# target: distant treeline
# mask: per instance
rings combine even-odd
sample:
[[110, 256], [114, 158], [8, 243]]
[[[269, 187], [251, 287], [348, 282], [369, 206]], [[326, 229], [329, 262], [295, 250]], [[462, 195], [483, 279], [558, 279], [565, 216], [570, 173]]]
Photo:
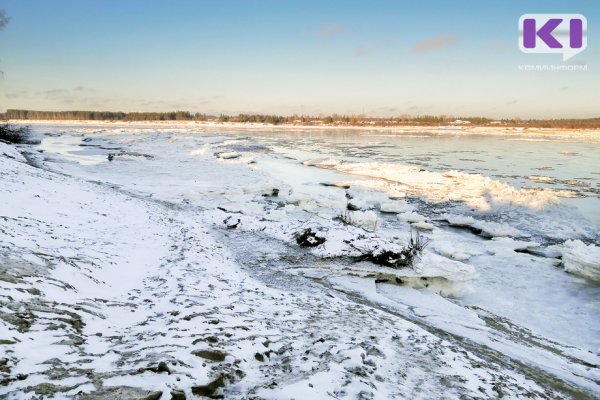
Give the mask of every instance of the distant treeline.
[[166, 121], [189, 120], [207, 120], [208, 116], [200, 113], [192, 114], [186, 111], [160, 112], [130, 112], [130, 113], [106, 111], [45, 111], [23, 110], [18, 110], [8, 109], [5, 114], [0, 114], [1, 119], [30, 120], [97, 120], [108, 121], [112, 120], [123, 121]]
[[215, 116], [199, 113], [193, 114], [187, 111], [159, 112], [133, 112], [89, 111], [49, 111], [15, 110], [10, 109], [5, 113], [0, 115], [0, 119], [27, 120], [87, 120], [110, 121], [206, 121], [252, 123], [304, 125], [369, 126], [406, 126], [413, 125], [432, 126], [456, 124], [460, 125], [522, 127], [581, 129], [600, 129], [600, 118], [578, 119], [505, 119], [497, 120], [481, 117], [463, 117], [426, 115], [416, 116], [405, 115], [393, 118], [376, 118], [363, 115], [342, 115], [338, 114], [314, 116], [304, 115], [294, 115], [288, 116], [257, 114], [239, 114], [235, 116], [223, 115]]
[[[300, 115], [285, 116], [254, 114], [240, 114], [236, 116], [220, 115], [217, 121], [226, 122], [248, 122], [259, 123], [282, 124], [301, 124], [305, 125], [316, 124], [357, 125], [405, 125], [416, 124], [431, 125], [448, 124], [458, 119], [456, 117], [440, 116], [409, 116], [394, 118], [375, 118], [362, 115], [342, 115], [338, 114], [314, 116]], [[491, 119], [475, 117], [461, 118], [460, 120], [479, 125], [489, 123]]]

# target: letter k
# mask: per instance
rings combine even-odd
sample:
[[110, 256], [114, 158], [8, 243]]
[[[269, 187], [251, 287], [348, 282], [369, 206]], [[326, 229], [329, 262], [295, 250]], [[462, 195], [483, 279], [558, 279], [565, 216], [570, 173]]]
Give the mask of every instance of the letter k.
[[525, 48], [536, 48], [536, 35], [550, 48], [561, 48], [563, 47], [558, 40], [553, 37], [552, 33], [557, 26], [562, 22], [562, 19], [553, 19], [548, 20], [540, 29], [536, 31], [536, 23], [535, 19], [525, 19], [523, 22], [523, 44]]

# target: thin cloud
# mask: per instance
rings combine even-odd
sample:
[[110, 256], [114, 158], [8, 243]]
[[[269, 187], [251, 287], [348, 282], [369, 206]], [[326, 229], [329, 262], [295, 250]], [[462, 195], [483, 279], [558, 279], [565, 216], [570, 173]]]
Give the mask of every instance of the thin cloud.
[[7, 16], [5, 11], [4, 10], [0, 10], [0, 30], [1, 30], [9, 23], [10, 19], [11, 18]]
[[203, 105], [208, 105], [216, 103], [224, 99], [224, 96], [220, 95], [214, 95], [209, 98], [205, 98], [199, 99], [198, 100], [194, 102], [194, 104]]
[[14, 99], [26, 97], [28, 96], [28, 91], [24, 90], [23, 90], [19, 92], [7, 93], [6, 92], [5, 97], [10, 99]]
[[170, 103], [169, 106], [172, 109], [184, 109], [190, 105], [186, 103]]
[[96, 91], [92, 88], [84, 86], [79, 85], [74, 88], [73, 91], [80, 92], [93, 92]]
[[47, 90], [40, 92], [44, 95], [48, 97], [54, 97], [60, 95], [64, 95], [68, 93], [68, 91], [61, 89], [49, 89], [51, 90]]
[[387, 107], [383, 106], [385, 107], [380, 107], [372, 109], [371, 112], [374, 113], [396, 113], [400, 111], [397, 107]]
[[89, 106], [90, 108], [99, 109], [105, 107], [107, 104], [107, 102], [97, 102], [93, 103], [90, 103]]
[[38, 92], [41, 95], [48, 97], [67, 96], [75, 94], [81, 94], [85, 92], [94, 92], [95, 90], [89, 87], [79, 85], [71, 89], [51, 89]]
[[345, 26], [341, 24], [338, 24], [334, 25], [329, 25], [322, 27], [319, 31], [319, 35], [322, 37], [327, 38], [331, 38], [337, 35], [338, 35], [349, 32], [349, 29]]
[[163, 105], [167, 103], [165, 100], [146, 100], [139, 103], [143, 106], [158, 106]]
[[422, 41], [416, 43], [413, 47], [412, 51], [415, 53], [421, 53], [444, 48], [451, 46], [457, 43], [458, 39], [454, 36], [448, 35], [443, 36], [439, 36]]
[[413, 105], [409, 107], [408, 108], [407, 110], [412, 113], [421, 113], [425, 112], [432, 107], [430, 106], [432, 105]]

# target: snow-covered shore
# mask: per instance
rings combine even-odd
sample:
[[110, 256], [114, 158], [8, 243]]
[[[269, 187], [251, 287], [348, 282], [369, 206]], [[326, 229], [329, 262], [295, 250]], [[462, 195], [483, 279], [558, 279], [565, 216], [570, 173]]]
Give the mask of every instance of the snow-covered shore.
[[[518, 397], [549, 398], [592, 397], [599, 392], [598, 354], [548, 342], [519, 328], [520, 343], [513, 343], [512, 333], [490, 333], [513, 323], [443, 299], [468, 292], [468, 282], [478, 275], [475, 265], [462, 262], [472, 258], [485, 264], [527, 246], [514, 237], [514, 229], [466, 218], [443, 216], [448, 222], [486, 230], [494, 238], [484, 245], [449, 245], [442, 239], [449, 234], [425, 219], [411, 223], [430, 224], [434, 241], [412, 268], [393, 269], [368, 263], [346, 262], [365, 248], [403, 246], [408, 232], [392, 236], [337, 221], [334, 211], [346, 205], [348, 192], [358, 206], [377, 203], [409, 220], [419, 213], [409, 203], [390, 203], [388, 195], [356, 189], [323, 188], [323, 197], [309, 198], [250, 162], [255, 160], [235, 146], [220, 148], [228, 139], [208, 135], [200, 145], [194, 141], [176, 161], [167, 149], [188, 138], [184, 132], [148, 137], [108, 132], [68, 131], [81, 141], [81, 134], [116, 154], [114, 161], [88, 165], [70, 161], [48, 148], [42, 154], [25, 145], [26, 159], [15, 146], [0, 143], [0, 170], [2, 174], [0, 224], [1, 289], [0, 338], [2, 342], [0, 395], [12, 399], [45, 397], [147, 399], [216, 396], [228, 398], [477, 398]], [[322, 233], [327, 242], [311, 249], [300, 248], [292, 235], [309, 227]], [[579, 261], [594, 266], [595, 258]], [[227, 151], [232, 157], [217, 157]]]
[[[450, 136], [471, 135], [504, 135], [508, 137], [515, 137], [515, 140], [582, 140], [600, 142], [600, 129], [570, 129], [548, 128], [497, 126], [467, 126], [460, 130], [448, 130], [441, 126], [412, 126], [408, 125], [396, 126], [356, 125], [318, 124], [313, 125], [307, 124], [276, 124], [241, 122], [200, 121], [105, 121], [83, 120], [8, 120], [11, 124], [40, 126], [41, 125], [77, 126], [132, 127], [154, 127], [222, 129], [251, 130], [279, 130], [283, 129], [290, 130], [308, 131], [323, 130], [380, 132], [392, 134], [397, 133], [419, 134], [428, 133]], [[531, 134], [536, 138], [519, 139], [524, 133]]]

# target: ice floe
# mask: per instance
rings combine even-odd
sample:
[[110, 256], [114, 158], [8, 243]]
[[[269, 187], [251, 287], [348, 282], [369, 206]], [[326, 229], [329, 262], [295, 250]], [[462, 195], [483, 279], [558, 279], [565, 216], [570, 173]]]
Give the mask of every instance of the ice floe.
[[566, 271], [596, 281], [600, 281], [600, 248], [594, 244], [587, 245], [579, 240], [569, 240], [558, 246], [562, 251], [562, 263]]

